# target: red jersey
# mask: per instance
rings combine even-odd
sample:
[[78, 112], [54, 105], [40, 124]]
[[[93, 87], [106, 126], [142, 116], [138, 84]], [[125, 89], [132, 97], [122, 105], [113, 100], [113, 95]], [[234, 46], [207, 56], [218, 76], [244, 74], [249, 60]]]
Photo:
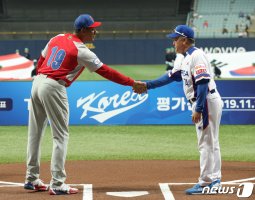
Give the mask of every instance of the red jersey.
[[91, 72], [93, 72], [100, 68], [103, 64], [95, 54], [87, 48], [85, 44], [74, 34], [59, 34], [51, 39], [46, 46], [42, 52], [42, 57], [45, 58], [42, 63], [38, 65], [37, 74], [44, 74], [56, 80], [63, 80], [66, 84], [67, 87], [71, 85], [74, 80], [79, 76], [86, 66]]

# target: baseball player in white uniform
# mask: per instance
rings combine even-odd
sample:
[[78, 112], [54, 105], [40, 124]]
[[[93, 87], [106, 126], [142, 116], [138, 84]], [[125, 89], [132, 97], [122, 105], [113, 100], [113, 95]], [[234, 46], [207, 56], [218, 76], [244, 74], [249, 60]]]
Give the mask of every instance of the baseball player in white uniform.
[[[205, 186], [212, 187], [217, 187], [220, 185], [221, 177], [221, 156], [219, 142], [219, 129], [222, 112], [222, 101], [220, 95], [217, 90], [215, 82], [213, 78], [213, 72], [209, 61], [203, 51], [195, 47], [194, 46], [194, 31], [189, 27], [185, 25], [180, 25], [175, 28], [174, 32], [166, 36], [173, 39], [173, 44], [175, 47], [177, 53], [179, 53], [173, 70], [159, 78], [158, 79], [146, 82], [147, 89], [151, 89], [165, 85], [174, 81], [183, 81], [183, 87], [186, 98], [188, 99], [192, 106], [192, 120], [195, 124], [196, 128], [198, 143], [198, 147], [200, 154], [200, 176], [197, 184], [193, 187], [187, 190], [186, 189], [186, 194], [201, 194], [203, 189]], [[183, 57], [179, 55], [183, 53]]]

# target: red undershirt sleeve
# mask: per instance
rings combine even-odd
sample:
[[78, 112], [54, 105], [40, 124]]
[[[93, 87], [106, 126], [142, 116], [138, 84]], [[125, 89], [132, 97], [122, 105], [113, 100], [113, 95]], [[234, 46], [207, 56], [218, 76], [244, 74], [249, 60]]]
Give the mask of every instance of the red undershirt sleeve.
[[134, 82], [134, 80], [133, 79], [126, 76], [115, 70], [111, 68], [105, 64], [103, 64], [100, 68], [95, 71], [96, 73], [109, 80], [119, 84], [129, 86], [133, 86]]

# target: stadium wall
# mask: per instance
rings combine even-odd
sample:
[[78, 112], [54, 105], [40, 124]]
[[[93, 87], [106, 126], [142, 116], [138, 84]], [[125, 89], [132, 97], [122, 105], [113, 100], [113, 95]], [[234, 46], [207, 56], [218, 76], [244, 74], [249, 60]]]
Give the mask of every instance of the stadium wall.
[[[165, 48], [169, 47], [172, 43], [171, 40], [165, 39], [131, 39], [105, 40], [97, 39], [93, 44], [89, 44], [89, 46], [98, 56], [104, 63], [111, 64], [163, 64], [165, 57]], [[196, 39], [196, 46], [203, 49], [209, 53], [229, 53], [249, 51], [255, 51], [255, 42], [254, 38], [231, 38], [227, 39], [226, 38], [222, 39]], [[25, 47], [30, 48], [31, 58], [36, 60], [39, 56], [41, 51], [47, 43], [47, 40], [7, 40], [3, 41], [0, 41], [0, 55], [14, 53], [18, 48], [21, 54], [22, 54]]]

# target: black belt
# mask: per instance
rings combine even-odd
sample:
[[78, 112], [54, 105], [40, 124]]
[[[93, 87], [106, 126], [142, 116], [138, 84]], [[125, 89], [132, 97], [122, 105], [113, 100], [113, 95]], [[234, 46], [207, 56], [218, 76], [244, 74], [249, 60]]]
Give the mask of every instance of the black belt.
[[213, 89], [209, 92], [212, 94], [216, 92], [216, 91], [217, 90]]
[[[188, 100], [190, 104], [193, 104], [196, 100], [195, 96], [194, 98]], [[209, 92], [212, 94], [216, 92], [216, 91], [217, 90], [213, 89]]]
[[196, 100], [195, 96], [194, 98], [188, 100], [190, 104], [193, 104]]

